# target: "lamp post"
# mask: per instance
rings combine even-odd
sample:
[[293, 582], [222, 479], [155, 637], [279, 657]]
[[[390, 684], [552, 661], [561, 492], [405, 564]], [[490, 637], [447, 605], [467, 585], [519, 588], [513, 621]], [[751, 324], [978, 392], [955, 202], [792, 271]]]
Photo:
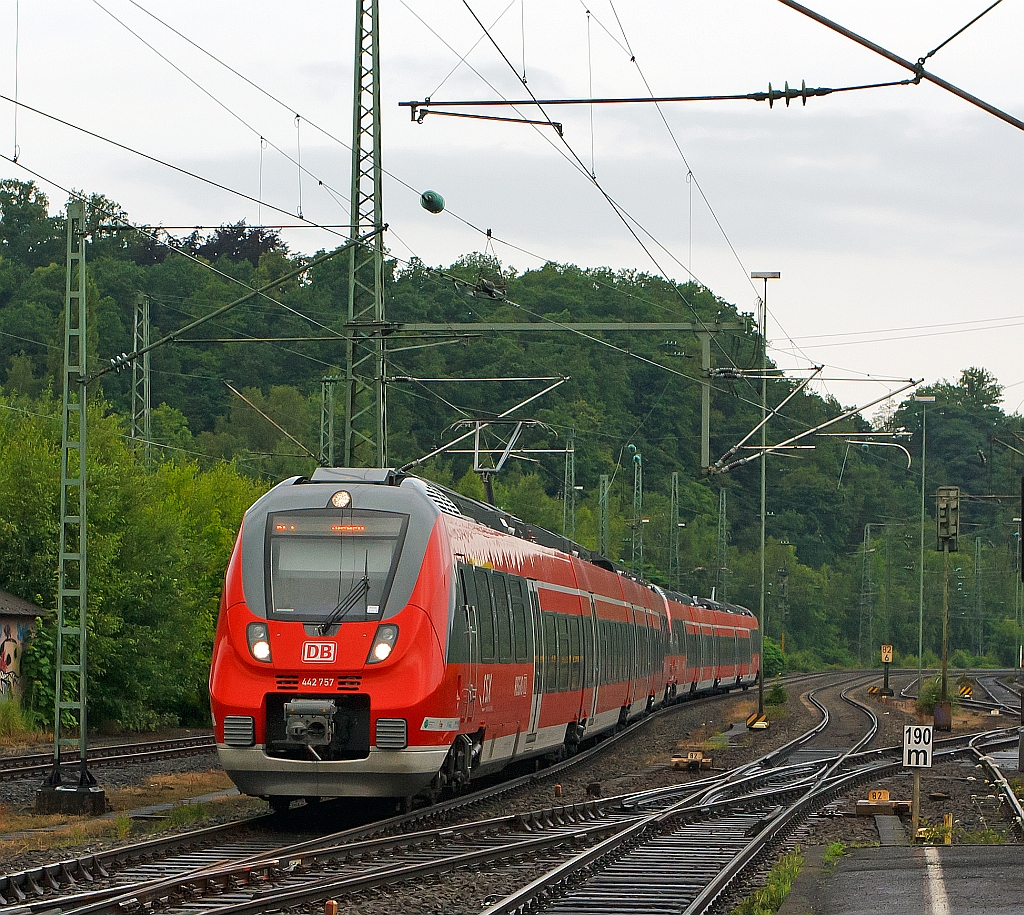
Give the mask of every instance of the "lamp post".
[[934, 396], [920, 396], [914, 396], [914, 401], [922, 404], [921, 496], [920, 503], [920, 546], [919, 569], [919, 628], [918, 675], [917, 679], [918, 691], [918, 696], [921, 696], [922, 684], [923, 621], [924, 571], [925, 541], [925, 484], [926, 462], [926, 418], [927, 404], [936, 401]]
[[761, 665], [758, 690], [758, 716], [764, 716], [764, 657], [763, 640], [765, 636], [765, 525], [766, 513], [767, 407], [767, 338], [766, 331], [767, 309], [767, 284], [769, 279], [781, 279], [781, 273], [776, 271], [756, 271], [751, 273], [751, 278], [764, 280], [764, 292], [760, 300], [761, 311], [760, 322], [762, 341], [762, 354], [761, 366], [762, 370], [761, 403], [762, 416], [761, 435], [760, 512], [760, 618], [759, 623], [762, 636]]

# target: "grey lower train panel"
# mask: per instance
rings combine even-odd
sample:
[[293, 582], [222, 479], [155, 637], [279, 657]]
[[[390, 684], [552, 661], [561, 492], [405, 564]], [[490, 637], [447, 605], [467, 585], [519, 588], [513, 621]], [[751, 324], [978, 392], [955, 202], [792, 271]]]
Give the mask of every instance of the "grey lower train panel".
[[217, 746], [219, 759], [227, 774], [243, 793], [254, 796], [309, 796], [332, 797], [356, 796], [401, 797], [415, 794], [429, 784], [444, 762], [449, 747], [408, 748], [403, 750], [380, 750], [371, 747], [368, 758], [359, 760], [305, 761], [268, 757], [261, 746], [245, 749], [232, 748], [221, 744]]

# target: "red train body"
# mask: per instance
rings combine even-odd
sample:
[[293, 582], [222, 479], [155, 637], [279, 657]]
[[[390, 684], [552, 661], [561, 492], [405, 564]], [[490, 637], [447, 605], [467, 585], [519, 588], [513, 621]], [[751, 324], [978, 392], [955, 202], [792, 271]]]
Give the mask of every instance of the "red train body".
[[475, 778], [522, 758], [570, 754], [582, 739], [617, 727], [664, 702], [707, 691], [749, 686], [757, 679], [761, 647], [755, 618], [745, 609], [688, 598], [638, 580], [577, 545], [418, 478], [384, 470], [320, 469], [310, 478], [293, 478], [278, 485], [248, 510], [227, 570], [210, 675], [212, 710], [220, 760], [241, 791], [282, 804], [295, 797], [408, 796], [427, 791], [459, 790]]

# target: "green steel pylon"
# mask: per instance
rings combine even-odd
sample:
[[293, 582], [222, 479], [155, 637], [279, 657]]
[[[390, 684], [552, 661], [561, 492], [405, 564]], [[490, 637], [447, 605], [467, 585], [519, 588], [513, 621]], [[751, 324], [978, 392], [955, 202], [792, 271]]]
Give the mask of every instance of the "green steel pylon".
[[604, 474], [599, 476], [599, 508], [598, 531], [598, 553], [607, 558], [611, 559], [610, 546], [610, 479], [609, 475]]
[[632, 444], [628, 447], [632, 454], [634, 471], [631, 567], [633, 571], [639, 574], [643, 575], [643, 489], [642, 456]]
[[[87, 767], [87, 644], [86, 411], [86, 282], [85, 259], [85, 203], [80, 200], [71, 200], [67, 209], [67, 264], [66, 275], [60, 507], [61, 517], [59, 543], [54, 741], [54, 765], [43, 786], [56, 787], [61, 784], [61, 755], [63, 747], [77, 745], [79, 750], [79, 788], [96, 784]], [[70, 719], [78, 729], [78, 738], [63, 738], [64, 722]]]
[[[134, 447], [142, 452], [145, 468], [150, 468], [152, 435], [151, 414], [151, 378], [150, 353], [145, 351], [141, 357], [132, 360], [132, 405], [130, 435]], [[133, 351], [148, 350], [150, 342], [150, 320], [149, 297], [141, 293], [136, 300], [134, 311], [133, 334]]]
[[565, 467], [563, 485], [563, 513], [562, 532], [564, 537], [574, 541], [576, 536], [576, 495], [575, 472], [575, 430], [571, 430], [569, 434], [565, 455]]
[[673, 472], [671, 478], [670, 501], [669, 571], [668, 578], [670, 586], [675, 590], [679, 590], [681, 577], [679, 547], [680, 533], [679, 500], [679, 472]]
[[[351, 249], [349, 264], [344, 455], [343, 466], [385, 466], [386, 452], [383, 268], [384, 250], [382, 232], [372, 239]], [[350, 238], [354, 239], [382, 226], [382, 167], [381, 163], [378, 0], [357, 0], [355, 31], [352, 152], [350, 203]]]
[[726, 491], [723, 487], [720, 491], [718, 521], [718, 530], [717, 551], [718, 557], [716, 573], [716, 598], [722, 601], [727, 601], [726, 581], [728, 572], [728, 545], [726, 511]]
[[334, 386], [345, 379], [335, 376], [324, 376], [321, 383], [321, 408], [319, 465], [325, 467], [333, 467], [335, 456], [335, 397]]

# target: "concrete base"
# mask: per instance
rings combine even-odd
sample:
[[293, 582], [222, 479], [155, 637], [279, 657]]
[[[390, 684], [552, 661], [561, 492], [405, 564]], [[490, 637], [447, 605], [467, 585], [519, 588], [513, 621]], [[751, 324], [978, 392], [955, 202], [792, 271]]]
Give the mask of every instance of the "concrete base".
[[80, 788], [67, 786], [53, 787], [45, 786], [37, 790], [35, 812], [41, 815], [49, 815], [100, 816], [106, 812], [106, 799], [104, 789], [97, 787]]

